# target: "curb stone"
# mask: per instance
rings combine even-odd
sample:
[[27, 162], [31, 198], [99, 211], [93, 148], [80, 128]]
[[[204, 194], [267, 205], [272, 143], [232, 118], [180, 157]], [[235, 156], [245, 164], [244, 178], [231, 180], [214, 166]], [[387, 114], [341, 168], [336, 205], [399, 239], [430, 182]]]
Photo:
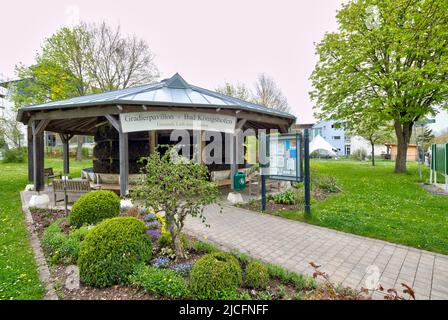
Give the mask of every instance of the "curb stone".
[[50, 270], [45, 259], [41, 245], [40, 241], [34, 228], [34, 223], [29, 207], [25, 204], [22, 191], [20, 193], [22, 206], [22, 210], [25, 215], [26, 224], [27, 228], [30, 238], [30, 243], [33, 250], [34, 256], [38, 269], [39, 274], [39, 278], [44, 286], [46, 292], [43, 299], [46, 300], [59, 300], [55, 290], [53, 280], [51, 276]]

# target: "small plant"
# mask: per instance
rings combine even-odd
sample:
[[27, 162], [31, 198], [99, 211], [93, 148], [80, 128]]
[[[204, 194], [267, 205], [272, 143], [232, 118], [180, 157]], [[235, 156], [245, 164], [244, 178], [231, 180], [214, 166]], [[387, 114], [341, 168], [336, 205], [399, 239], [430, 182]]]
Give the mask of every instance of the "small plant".
[[317, 287], [316, 281], [313, 278], [301, 275], [290, 271], [282, 267], [276, 265], [270, 264], [266, 265], [270, 278], [275, 278], [279, 280], [282, 284], [287, 285], [293, 285], [296, 289], [300, 291], [309, 289], [313, 289]]
[[141, 262], [147, 261], [151, 257], [152, 251], [151, 241], [145, 232], [147, 228], [142, 221], [133, 217], [115, 217], [101, 222], [91, 230], [89, 232], [82, 243], [78, 263], [81, 279], [88, 284], [97, 287], [105, 287], [117, 284], [125, 283], [128, 277], [133, 271], [136, 265]]
[[141, 201], [145, 207], [154, 209], [156, 213], [164, 212], [167, 228], [170, 238], [169, 244], [174, 250], [176, 258], [185, 258], [186, 254], [181, 236], [185, 220], [188, 216], [198, 217], [204, 222], [203, 210], [205, 206], [216, 202], [220, 193], [216, 184], [209, 181], [209, 173], [207, 167], [202, 164], [192, 162], [179, 156], [174, 148], [169, 148], [163, 155], [158, 152], [152, 153], [150, 157], [140, 159], [145, 165], [142, 171], [143, 177], [132, 192], [132, 197], [135, 202]]
[[217, 252], [221, 251], [218, 247], [212, 244], [205, 242], [204, 242], [197, 240], [198, 241], [194, 241], [191, 246], [191, 249], [199, 253], [210, 253]]
[[266, 289], [269, 283], [269, 276], [268, 271], [264, 263], [254, 260], [247, 265], [246, 270], [245, 285], [250, 288], [262, 289]]
[[325, 290], [321, 290], [321, 296], [318, 298], [333, 299], [356, 299], [371, 298], [374, 293], [379, 293], [383, 295], [385, 300], [408, 300], [412, 299], [415, 300], [415, 293], [413, 289], [409, 286], [404, 283], [401, 283], [403, 290], [404, 295], [399, 294], [397, 289], [391, 288], [386, 290], [380, 283], [376, 288], [372, 289], [362, 288], [358, 291], [350, 288], [342, 288], [339, 286], [335, 286], [331, 281], [329, 275], [325, 272], [321, 270], [321, 266], [313, 262], [309, 262], [310, 266], [314, 269], [313, 278], [321, 278], [325, 281], [324, 285]]
[[194, 265], [190, 262], [186, 262], [188, 263], [183, 263], [177, 264], [171, 267], [172, 271], [173, 270], [180, 275], [184, 277], [187, 277], [190, 273], [193, 266]]
[[272, 300], [273, 298], [273, 296], [271, 292], [267, 291], [261, 291], [256, 293], [255, 298], [257, 300]]
[[234, 292], [242, 285], [242, 274], [240, 266], [236, 258], [230, 254], [222, 252], [214, 252], [216, 253], [207, 254], [201, 257], [194, 265], [190, 275], [190, 284], [193, 294], [199, 299], [221, 299], [225, 292], [226, 296], [230, 292]]
[[52, 223], [44, 232], [42, 239], [42, 247], [50, 262], [56, 264], [61, 262], [65, 264], [71, 264], [77, 261], [79, 254], [81, 242], [88, 232], [89, 228], [85, 226], [79, 229], [74, 230], [68, 234], [64, 233], [60, 226], [66, 219], [61, 218]]
[[140, 264], [136, 268], [133, 274], [129, 278], [129, 282], [134, 285], [143, 287], [146, 292], [174, 299], [188, 298], [190, 296], [187, 283], [186, 282], [181, 275], [170, 269], [162, 269], [154, 267], [150, 267]]
[[156, 267], [157, 268], [164, 268], [168, 267], [171, 261], [171, 259], [170, 258], [165, 256], [155, 258], [152, 262], [152, 266]]
[[273, 195], [273, 199], [275, 203], [279, 204], [292, 205], [296, 204], [297, 200], [297, 194], [296, 190], [292, 189], [290, 189]]
[[79, 198], [73, 205], [69, 218], [70, 224], [77, 227], [81, 227], [83, 225], [90, 225], [95, 224], [105, 219], [115, 217], [120, 214], [120, 199], [114, 192], [106, 190], [98, 190], [86, 194]]
[[317, 175], [313, 180], [314, 187], [324, 191], [328, 193], [335, 193], [343, 191], [338, 187], [337, 182], [337, 181], [334, 177], [330, 176], [321, 176]]
[[364, 161], [367, 157], [367, 153], [366, 149], [362, 148], [361, 148], [354, 150], [350, 156], [352, 159], [360, 161]]

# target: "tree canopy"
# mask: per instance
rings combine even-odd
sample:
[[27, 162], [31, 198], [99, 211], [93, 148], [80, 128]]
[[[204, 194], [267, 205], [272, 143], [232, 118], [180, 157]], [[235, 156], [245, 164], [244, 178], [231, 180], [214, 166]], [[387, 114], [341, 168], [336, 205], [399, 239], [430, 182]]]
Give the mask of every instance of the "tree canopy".
[[154, 82], [158, 77], [158, 71], [153, 61], [153, 54], [146, 42], [133, 36], [122, 36], [119, 26], [114, 29], [103, 23], [98, 25], [82, 23], [74, 28], [63, 27], [45, 41], [42, 46], [42, 50], [36, 57], [35, 63], [30, 66], [20, 65], [16, 67], [17, 77], [22, 80], [15, 82], [11, 89], [13, 93], [12, 97], [16, 107], [53, 100], [58, 100], [93, 93], [111, 90], [121, 89], [140, 84]]
[[317, 52], [320, 58], [311, 77], [314, 88], [310, 95], [317, 104], [317, 116], [322, 119], [363, 119], [364, 115], [375, 114], [383, 121], [393, 121], [398, 144], [398, 152], [395, 171], [402, 172], [406, 170], [406, 153], [414, 122], [428, 115], [434, 115], [437, 111], [436, 107], [447, 108], [448, 86], [447, 78], [448, 74], [448, 0], [359, 0], [349, 2], [343, 5], [337, 16], [339, 31], [334, 33], [327, 33], [322, 41], [317, 47]]

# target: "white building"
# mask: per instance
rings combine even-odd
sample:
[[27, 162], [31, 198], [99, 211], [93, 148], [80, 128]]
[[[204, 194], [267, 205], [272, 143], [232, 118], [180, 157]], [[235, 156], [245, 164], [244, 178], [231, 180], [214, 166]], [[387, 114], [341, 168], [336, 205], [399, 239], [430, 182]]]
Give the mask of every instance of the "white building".
[[[319, 135], [327, 141], [331, 145], [338, 156], [349, 156], [358, 150], [363, 149], [366, 151], [367, 155], [371, 155], [371, 147], [370, 142], [363, 138], [359, 136], [349, 136], [343, 128], [336, 126], [336, 121], [321, 121], [313, 126], [311, 130], [312, 131], [311, 138]], [[375, 156], [380, 156], [383, 154], [387, 153], [387, 147], [381, 144], [382, 145], [375, 145]]]

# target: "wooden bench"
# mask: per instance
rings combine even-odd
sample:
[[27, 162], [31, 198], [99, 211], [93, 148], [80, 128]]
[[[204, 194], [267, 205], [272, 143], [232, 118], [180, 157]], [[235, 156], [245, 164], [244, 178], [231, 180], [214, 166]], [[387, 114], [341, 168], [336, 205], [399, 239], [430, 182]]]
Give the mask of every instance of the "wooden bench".
[[69, 180], [53, 179], [53, 187], [54, 201], [55, 205], [58, 201], [63, 201], [65, 198], [57, 200], [57, 195], [61, 193], [64, 195], [66, 192], [67, 196], [69, 195], [81, 195], [90, 192], [91, 190], [90, 182], [87, 180], [73, 180], [67, 179]]
[[50, 182], [50, 179], [54, 180], [56, 178], [62, 179], [62, 175], [61, 173], [55, 174], [53, 170], [53, 168], [45, 168], [44, 171], [44, 180], [48, 181], [47, 182], [47, 186]]

